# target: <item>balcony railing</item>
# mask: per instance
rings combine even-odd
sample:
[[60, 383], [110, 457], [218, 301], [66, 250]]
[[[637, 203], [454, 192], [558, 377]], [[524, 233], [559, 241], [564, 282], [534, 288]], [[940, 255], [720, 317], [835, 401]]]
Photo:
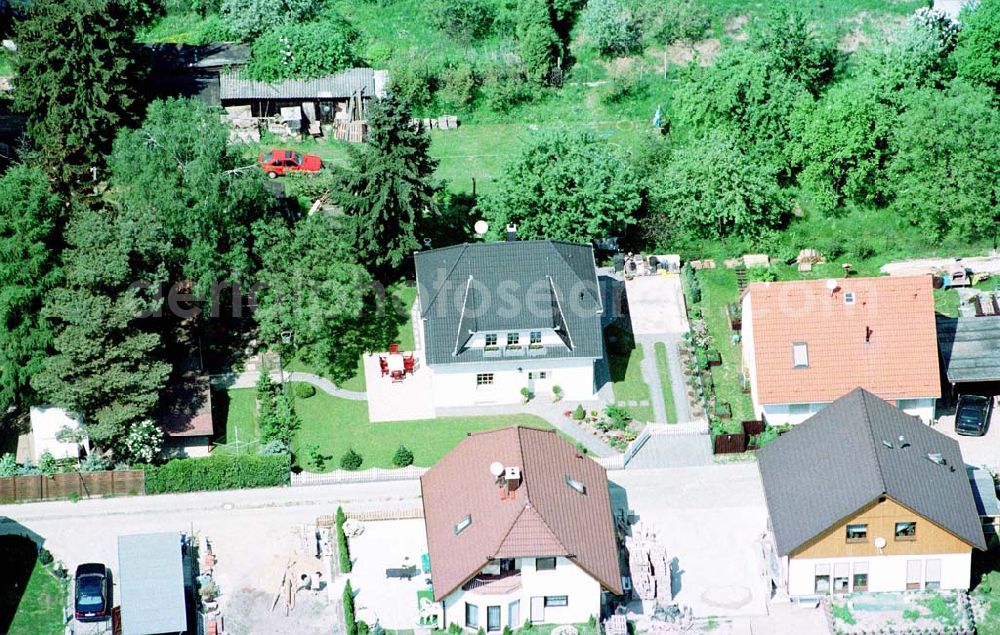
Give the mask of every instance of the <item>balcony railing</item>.
[[524, 357], [526, 349], [520, 345], [509, 345], [504, 348], [503, 357]]
[[529, 345], [527, 352], [527, 357], [539, 357], [547, 355], [547, 348], [543, 345], [539, 344]]
[[488, 346], [483, 348], [483, 358], [498, 358], [502, 356], [502, 350], [497, 346]]
[[478, 594], [487, 595], [499, 595], [508, 594], [516, 591], [521, 588], [521, 576], [519, 570], [513, 570], [496, 576], [480, 575], [465, 583], [462, 587], [462, 591], [473, 591]]

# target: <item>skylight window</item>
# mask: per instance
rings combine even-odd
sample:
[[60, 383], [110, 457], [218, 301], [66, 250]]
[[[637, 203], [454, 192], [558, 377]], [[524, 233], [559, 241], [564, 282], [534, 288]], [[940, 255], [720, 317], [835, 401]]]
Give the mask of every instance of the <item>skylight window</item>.
[[853, 305], [855, 302], [855, 294], [852, 292], [846, 292], [844, 295], [844, 301], [846, 305]]
[[808, 353], [807, 344], [803, 342], [797, 342], [792, 344], [793, 348], [793, 368], [808, 368]]
[[580, 494], [586, 494], [586, 489], [584, 483], [578, 480], [572, 478], [568, 475], [565, 475], [565, 481], [568, 486]]
[[453, 526], [454, 534], [458, 535], [467, 528], [471, 525], [472, 521], [471, 514], [463, 517]]

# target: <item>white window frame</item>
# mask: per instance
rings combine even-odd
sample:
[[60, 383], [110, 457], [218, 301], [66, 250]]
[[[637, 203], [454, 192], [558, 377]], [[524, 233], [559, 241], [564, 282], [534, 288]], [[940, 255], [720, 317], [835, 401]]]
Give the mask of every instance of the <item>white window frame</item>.
[[[853, 565], [851, 581], [851, 588], [852, 592], [859, 591], [867, 591], [870, 583], [868, 562], [855, 562]], [[865, 583], [862, 589], [858, 589], [856, 586], [856, 579], [858, 575], [865, 575]]]
[[806, 342], [792, 342], [793, 368], [809, 368], [808, 346]]
[[529, 344], [542, 344], [542, 331], [531, 331], [529, 334]]
[[498, 337], [497, 333], [486, 333], [484, 336], [484, 346], [497, 346]]
[[486, 373], [476, 373], [476, 388], [482, 388], [491, 387], [495, 385], [495, 374], [491, 372]]
[[520, 332], [508, 332], [506, 341], [507, 346], [520, 345]]
[[942, 567], [943, 563], [942, 559], [935, 558], [925, 560], [924, 583], [924, 588], [928, 590], [939, 590], [941, 587]]
[[543, 602], [545, 608], [561, 608], [568, 607], [568, 595], [546, 595]]

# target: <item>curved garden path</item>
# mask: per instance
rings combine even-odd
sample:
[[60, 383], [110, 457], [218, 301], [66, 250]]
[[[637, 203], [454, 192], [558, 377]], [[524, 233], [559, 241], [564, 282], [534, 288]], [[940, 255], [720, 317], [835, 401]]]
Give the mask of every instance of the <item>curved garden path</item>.
[[[342, 389], [326, 378], [311, 373], [301, 372], [285, 372], [285, 381], [309, 383], [318, 389], [332, 396], [353, 401], [367, 401], [366, 393]], [[229, 373], [210, 376], [213, 386], [223, 388], [253, 388], [259, 379], [260, 371], [247, 371], [240, 373]], [[280, 381], [280, 376], [278, 372], [273, 372], [269, 375], [276, 381]]]

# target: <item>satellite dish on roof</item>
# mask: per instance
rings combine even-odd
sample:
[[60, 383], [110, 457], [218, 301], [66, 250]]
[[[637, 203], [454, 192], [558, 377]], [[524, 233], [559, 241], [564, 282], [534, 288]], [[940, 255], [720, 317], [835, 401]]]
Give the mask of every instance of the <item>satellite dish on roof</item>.
[[834, 279], [831, 278], [826, 280], [825, 285], [830, 294], [833, 295], [835, 291], [836, 291], [838, 287], [838, 282]]
[[874, 541], [874, 546], [879, 550], [884, 549], [887, 543], [885, 538], [881, 537], [876, 537]]
[[479, 236], [483, 236], [487, 233], [489, 228], [489, 224], [484, 220], [478, 220], [474, 225], [474, 229], [475, 233]]
[[499, 477], [505, 472], [505, 468], [502, 462], [497, 461], [492, 463], [489, 468], [491, 473], [494, 477]]

